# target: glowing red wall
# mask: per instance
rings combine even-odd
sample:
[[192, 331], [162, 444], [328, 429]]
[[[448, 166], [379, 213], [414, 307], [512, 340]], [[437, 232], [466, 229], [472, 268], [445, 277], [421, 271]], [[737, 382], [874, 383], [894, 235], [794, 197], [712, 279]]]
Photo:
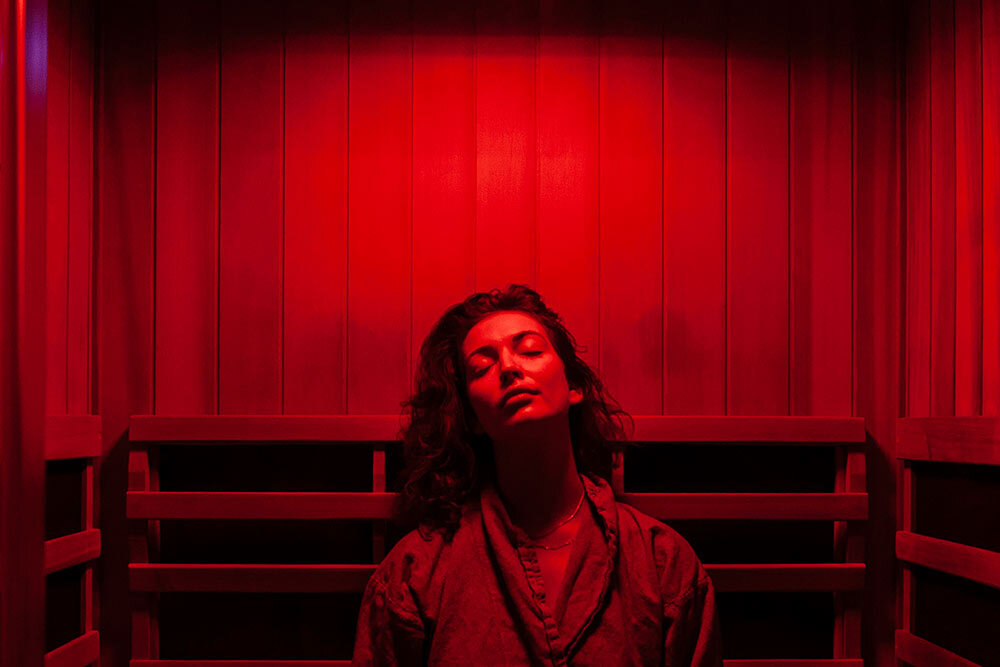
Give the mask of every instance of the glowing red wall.
[[1000, 6], [995, 0], [948, 2], [914, 2], [909, 13], [906, 81], [907, 209], [906, 246], [906, 413], [911, 416], [1000, 415], [1000, 170]]
[[[418, 345], [442, 308], [473, 291], [520, 280], [535, 285], [564, 316], [617, 397], [635, 414], [867, 414], [855, 405], [856, 351], [868, 332], [853, 316], [859, 239], [885, 218], [853, 203], [863, 170], [854, 171], [855, 153], [894, 157], [891, 129], [861, 145], [855, 126], [859, 99], [876, 99], [891, 111], [898, 99], [882, 80], [860, 92], [852, 30], [862, 24], [884, 41], [888, 29], [834, 1], [824, 5], [709, 3], [699, 9], [621, 8], [619, 3], [451, 3], [357, 3], [350, 7], [320, 3], [221, 3], [217, 10], [192, 1], [149, 9], [124, 3], [101, 15], [98, 210], [107, 262], [102, 266], [102, 411], [111, 441], [103, 498], [107, 518], [123, 516], [124, 444], [115, 438], [127, 413], [395, 413], [408, 390]], [[106, 599], [127, 599], [125, 536], [105, 531]], [[129, 619], [111, 611], [105, 618], [105, 654], [121, 654]], [[892, 49], [864, 56], [864, 74], [891, 72]], [[874, 551], [875, 573], [892, 572], [885, 544]], [[882, 484], [881, 521], [888, 524], [891, 487]], [[890, 576], [875, 605], [884, 610], [892, 595]]]
[[94, 135], [95, 67], [94, 6], [86, 0], [54, 0], [50, 2], [47, 104], [47, 217], [47, 330], [46, 389], [48, 414], [91, 414], [94, 410], [93, 396], [95, 259], [94, 252]]
[[117, 159], [136, 159], [151, 199], [129, 223], [148, 229], [149, 288], [134, 312], [149, 311], [151, 411], [162, 413], [393, 413], [408, 390], [417, 345], [443, 307], [472, 291], [516, 281], [534, 284], [566, 318], [624, 406], [639, 414], [850, 414], [852, 409], [852, 18], [847, 8], [767, 4], [763, 8], [638, 10], [530, 3], [476, 11], [464, 2], [447, 11], [438, 4], [362, 3], [349, 12], [337, 6], [223, 3], [218, 13], [197, 3], [147, 16], [154, 39], [139, 62], [104, 61], [109, 70], [145, 68], [146, 78], [128, 122], [143, 134], [104, 155], [113, 174]]

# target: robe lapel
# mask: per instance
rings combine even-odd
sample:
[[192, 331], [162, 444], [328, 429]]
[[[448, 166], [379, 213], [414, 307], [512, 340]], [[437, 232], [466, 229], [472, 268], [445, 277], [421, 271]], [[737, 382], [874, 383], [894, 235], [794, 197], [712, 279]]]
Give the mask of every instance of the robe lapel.
[[556, 614], [559, 621], [560, 634], [566, 642], [565, 653], [571, 655], [588, 627], [597, 620], [609, 596], [618, 551], [618, 535], [617, 516], [613, 494], [609, 486], [599, 478], [592, 479], [582, 475], [591, 513], [582, 524], [567, 567], [566, 578], [556, 605]]
[[490, 555], [498, 572], [512, 616], [521, 628], [533, 653], [539, 656], [545, 656], [556, 664], [563, 664], [590, 625], [597, 620], [609, 595], [618, 551], [618, 530], [616, 506], [612, 490], [603, 479], [582, 476], [591, 514], [582, 524], [572, 550], [563, 585], [554, 609], [555, 618], [547, 616], [529, 581], [529, 577], [534, 577], [538, 588], [542, 577], [527, 545], [528, 536], [512, 523], [494, 487], [489, 485], [481, 492], [482, 520]]
[[484, 531], [490, 555], [504, 589], [503, 593], [513, 619], [521, 630], [524, 639], [529, 646], [529, 653], [557, 664], [565, 664], [556, 631], [554, 619], [547, 619], [540, 602], [528, 580], [529, 572], [540, 579], [541, 575], [536, 562], [532, 563], [525, 545], [528, 539], [524, 532], [512, 524], [500, 498], [493, 486], [487, 486], [481, 493], [482, 518]]

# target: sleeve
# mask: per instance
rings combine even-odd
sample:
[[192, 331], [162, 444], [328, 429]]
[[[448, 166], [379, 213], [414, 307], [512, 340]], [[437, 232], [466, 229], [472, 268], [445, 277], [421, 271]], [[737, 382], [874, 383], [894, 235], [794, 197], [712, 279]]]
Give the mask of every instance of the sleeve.
[[676, 598], [665, 607], [665, 619], [666, 633], [664, 655], [665, 665], [690, 665], [694, 667], [721, 667], [723, 663], [714, 592], [712, 582], [703, 569], [699, 567], [700, 573], [696, 585], [689, 589], [688, 593]]
[[370, 666], [421, 665], [424, 659], [424, 626], [416, 607], [404, 584], [393, 587], [387, 585], [377, 572], [369, 581], [362, 600], [351, 665], [356, 666]]

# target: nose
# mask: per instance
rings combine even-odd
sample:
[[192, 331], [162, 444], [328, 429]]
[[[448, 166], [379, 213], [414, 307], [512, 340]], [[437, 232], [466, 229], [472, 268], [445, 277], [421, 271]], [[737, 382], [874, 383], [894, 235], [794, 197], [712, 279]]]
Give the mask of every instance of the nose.
[[501, 348], [499, 363], [501, 384], [503, 386], [511, 384], [516, 379], [524, 376], [517, 362], [516, 355], [510, 350], [506, 348]]

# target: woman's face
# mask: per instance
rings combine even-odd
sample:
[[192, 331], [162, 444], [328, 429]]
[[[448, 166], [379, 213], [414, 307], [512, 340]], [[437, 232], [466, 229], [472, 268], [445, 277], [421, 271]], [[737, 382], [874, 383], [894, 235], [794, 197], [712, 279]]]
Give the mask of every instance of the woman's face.
[[547, 335], [545, 327], [528, 314], [518, 311], [499, 311], [488, 316], [476, 324], [466, 336], [461, 349], [465, 372], [467, 393], [476, 416], [482, 428], [494, 441], [539, 421], [557, 418], [568, 419], [569, 407], [582, 401], [582, 392], [568, 385], [564, 365]]

